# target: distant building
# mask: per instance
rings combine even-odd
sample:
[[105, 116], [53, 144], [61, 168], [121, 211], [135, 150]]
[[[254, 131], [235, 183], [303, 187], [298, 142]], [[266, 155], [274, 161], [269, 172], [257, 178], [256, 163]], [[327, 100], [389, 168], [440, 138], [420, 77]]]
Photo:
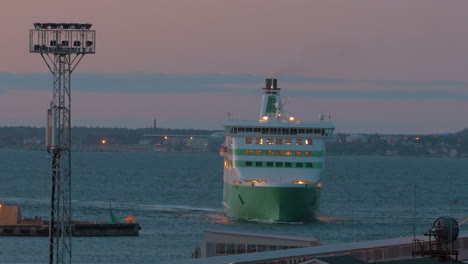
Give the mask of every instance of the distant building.
[[367, 143], [368, 141], [368, 137], [367, 135], [359, 134], [354, 134], [346, 136], [346, 139], [345, 139], [347, 143], [356, 143], [354, 142]]

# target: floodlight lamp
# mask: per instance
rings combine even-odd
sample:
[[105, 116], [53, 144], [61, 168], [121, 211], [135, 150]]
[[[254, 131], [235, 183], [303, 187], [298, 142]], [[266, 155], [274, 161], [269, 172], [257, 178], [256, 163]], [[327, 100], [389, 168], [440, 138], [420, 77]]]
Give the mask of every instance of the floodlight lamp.
[[91, 45], [92, 47], [93, 42], [91, 41], [86, 41], [86, 46], [90, 47]]

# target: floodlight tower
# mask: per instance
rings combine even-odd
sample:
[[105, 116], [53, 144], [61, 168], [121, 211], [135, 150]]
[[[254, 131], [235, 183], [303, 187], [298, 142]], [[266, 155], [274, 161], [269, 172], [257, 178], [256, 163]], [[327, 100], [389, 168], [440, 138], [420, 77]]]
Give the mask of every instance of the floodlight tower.
[[92, 24], [70, 23], [34, 23], [34, 29], [30, 30], [29, 48], [31, 53], [39, 53], [53, 75], [53, 98], [47, 113], [46, 140], [47, 151], [52, 154], [51, 171], [51, 189], [49, 235], [49, 264], [58, 263], [71, 263], [71, 253], [72, 249], [71, 242], [72, 223], [71, 198], [71, 138], [70, 134], [71, 126], [71, 106], [70, 102], [71, 96], [71, 74], [85, 54], [95, 54], [96, 31], [91, 29]]

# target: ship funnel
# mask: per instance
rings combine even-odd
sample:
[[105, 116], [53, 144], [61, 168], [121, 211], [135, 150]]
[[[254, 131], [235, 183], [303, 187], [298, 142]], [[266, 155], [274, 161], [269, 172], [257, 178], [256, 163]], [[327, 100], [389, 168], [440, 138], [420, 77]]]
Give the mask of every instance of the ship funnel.
[[272, 79], [266, 79], [266, 82], [265, 89], [267, 89], [267, 90], [271, 89], [272, 85]]
[[280, 89], [277, 84], [277, 79], [273, 78], [267, 78], [265, 81], [265, 88], [263, 88], [262, 106], [260, 111], [259, 120], [262, 120], [263, 123], [273, 117], [277, 118], [281, 116], [282, 111], [280, 95]]
[[277, 86], [277, 79], [266, 79], [265, 85], [265, 89], [268, 90], [279, 90]]

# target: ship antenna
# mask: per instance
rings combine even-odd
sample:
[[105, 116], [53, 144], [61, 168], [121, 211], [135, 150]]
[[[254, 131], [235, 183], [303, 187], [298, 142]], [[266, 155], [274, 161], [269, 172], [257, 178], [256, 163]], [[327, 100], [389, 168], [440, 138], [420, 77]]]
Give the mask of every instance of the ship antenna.
[[413, 216], [414, 220], [413, 227], [413, 235], [415, 241], [416, 239], [416, 233], [417, 215], [416, 198], [416, 184], [414, 184], [413, 189]]

